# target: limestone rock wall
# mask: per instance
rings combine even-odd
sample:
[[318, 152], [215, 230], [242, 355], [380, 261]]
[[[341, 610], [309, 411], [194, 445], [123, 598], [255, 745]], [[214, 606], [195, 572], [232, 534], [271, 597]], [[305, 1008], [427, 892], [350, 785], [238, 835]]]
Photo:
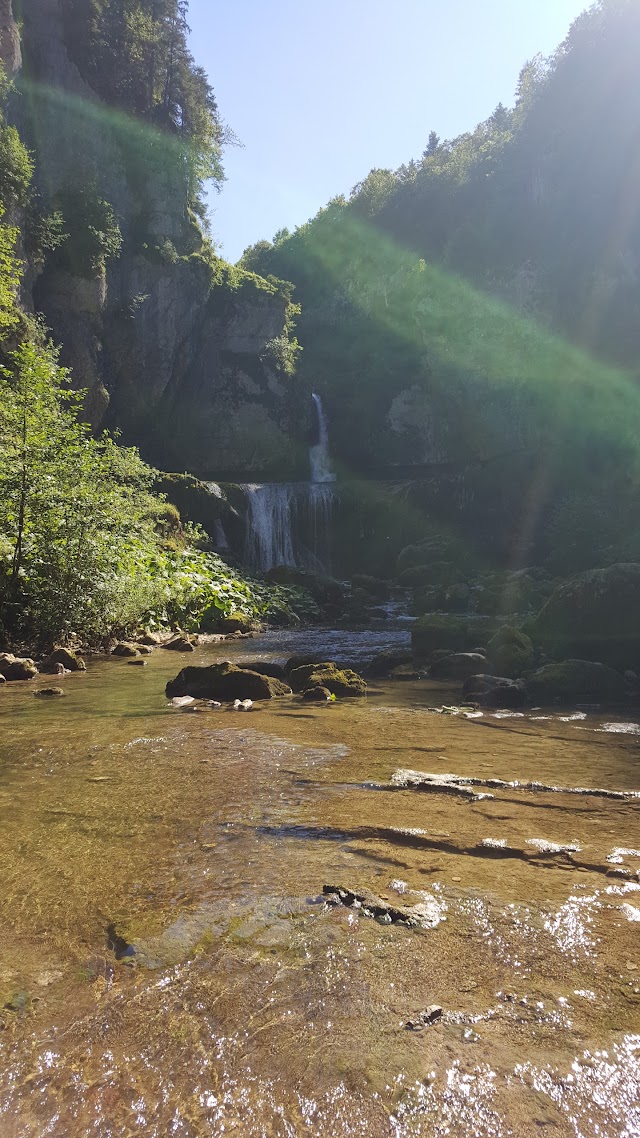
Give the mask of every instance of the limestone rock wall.
[[22, 0], [22, 42], [8, 0], [0, 0], [0, 54], [22, 90], [11, 115], [36, 157], [36, 182], [43, 201], [51, 204], [68, 184], [94, 181], [100, 194], [112, 204], [123, 236], [122, 254], [93, 276], [78, 276], [51, 260], [39, 276], [32, 274], [32, 303], [44, 316], [62, 350], [62, 362], [72, 369], [75, 385], [87, 391], [86, 412], [93, 426], [120, 429], [126, 442], [139, 444], [146, 456], [165, 469], [189, 470], [210, 478], [230, 475], [240, 478], [296, 477], [304, 460], [310, 406], [294, 384], [269, 363], [269, 343], [284, 333], [288, 300], [285, 292], [254, 277], [237, 289], [219, 281], [206, 257], [198, 255], [203, 239], [189, 210], [183, 185], [161, 167], [141, 185], [139, 169], [131, 175], [131, 152], [144, 125], [104, 106], [82, 78], [67, 51], [61, 0]]

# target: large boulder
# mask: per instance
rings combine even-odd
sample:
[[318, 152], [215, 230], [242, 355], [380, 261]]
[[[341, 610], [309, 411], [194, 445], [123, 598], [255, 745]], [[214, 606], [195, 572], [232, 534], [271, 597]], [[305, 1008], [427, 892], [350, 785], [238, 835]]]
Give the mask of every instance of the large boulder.
[[388, 581], [365, 574], [357, 574], [352, 577], [352, 585], [354, 589], [361, 590], [369, 597], [379, 601], [385, 601], [389, 600], [391, 593], [391, 588]]
[[59, 665], [61, 665], [70, 672], [85, 671], [86, 667], [84, 660], [71, 650], [63, 647], [56, 647], [39, 665], [39, 671], [44, 674], [59, 674]]
[[410, 566], [398, 574], [398, 583], [406, 588], [433, 587], [443, 587], [463, 582], [465, 578], [463, 571], [450, 562], [435, 562], [428, 565]]
[[412, 653], [410, 649], [394, 649], [380, 652], [373, 657], [364, 670], [366, 675], [372, 678], [382, 678], [391, 675], [396, 668], [411, 664], [412, 658]]
[[412, 627], [412, 646], [414, 654], [421, 659], [428, 657], [436, 650], [445, 649], [450, 653], [467, 651], [486, 643], [495, 631], [495, 623], [490, 618], [482, 617], [465, 618], [461, 616], [435, 613], [422, 616]]
[[134, 644], [127, 642], [120, 642], [115, 645], [110, 654], [117, 657], [122, 657], [126, 658], [131, 657], [136, 657], [140, 654], [138, 648]]
[[486, 665], [486, 659], [479, 653], [454, 653], [440, 658], [432, 663], [430, 669], [430, 677], [436, 679], [465, 680], [470, 676], [478, 674], [478, 670]]
[[506, 615], [517, 613], [537, 612], [553, 590], [553, 580], [544, 570], [533, 568], [513, 572], [498, 570], [484, 573], [479, 576], [473, 590], [475, 611], [483, 613]]
[[587, 702], [617, 702], [625, 697], [625, 684], [623, 676], [604, 664], [577, 659], [570, 659], [560, 662], [544, 666], [527, 678], [527, 686], [531, 697], [535, 702], [546, 703], [557, 701], [562, 703]]
[[360, 696], [366, 694], [367, 686], [363, 678], [354, 671], [347, 668], [339, 668], [334, 662], [325, 662], [318, 664], [312, 664], [297, 668], [289, 673], [289, 680], [294, 691], [301, 692], [310, 688], [323, 687], [336, 696]]
[[181, 671], [176, 678], [165, 685], [167, 698], [190, 696], [196, 698], [232, 702], [237, 699], [266, 700], [291, 694], [291, 688], [278, 679], [241, 668], [229, 662], [225, 662], [206, 667], [188, 666]]
[[225, 617], [214, 603], [204, 612], [200, 622], [201, 631], [218, 631], [226, 633], [247, 632], [255, 630], [257, 626], [256, 621], [248, 614], [236, 612]]
[[578, 658], [584, 660], [600, 661], [620, 670], [637, 666], [640, 661], [640, 564], [615, 564], [607, 568], [584, 572], [559, 585], [527, 629], [533, 640], [558, 658]]
[[518, 629], [508, 626], [503, 626], [489, 642], [487, 653], [487, 661], [490, 671], [496, 675], [511, 678], [517, 678], [522, 676], [534, 666], [534, 649], [530, 638]]
[[38, 669], [33, 660], [29, 658], [19, 658], [10, 653], [2, 653], [0, 656], [0, 674], [4, 677], [5, 681], [13, 681], [32, 680], [38, 673]]
[[482, 706], [515, 709], [523, 706], [526, 698], [526, 689], [523, 681], [516, 681], [507, 677], [501, 677], [484, 674], [477, 674], [468, 678], [463, 685], [463, 697]]
[[286, 677], [285, 667], [273, 661], [239, 661], [237, 666], [244, 670], [248, 670], [263, 675], [282, 680], [284, 681]]

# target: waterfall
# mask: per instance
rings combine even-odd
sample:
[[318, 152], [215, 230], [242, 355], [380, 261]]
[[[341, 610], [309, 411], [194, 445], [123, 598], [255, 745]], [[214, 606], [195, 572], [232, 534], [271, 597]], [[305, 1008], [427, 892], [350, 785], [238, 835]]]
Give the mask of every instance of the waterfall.
[[316, 409], [318, 426], [318, 443], [310, 448], [311, 482], [315, 484], [335, 482], [336, 477], [330, 467], [328, 425], [321, 398], [318, 394], [313, 393], [312, 398]]
[[329, 572], [330, 529], [334, 492], [335, 475], [332, 471], [329, 456], [328, 424], [320, 396], [312, 394], [317, 418], [317, 443], [310, 447], [309, 456], [311, 478], [310, 482], [246, 484], [242, 487], [247, 501], [246, 529], [243, 559], [250, 568], [262, 572], [281, 566], [308, 569], [324, 573]]
[[296, 484], [287, 483], [275, 484], [250, 484], [243, 487], [247, 500], [248, 509], [246, 523], [246, 535], [244, 557], [250, 567], [264, 572], [281, 565], [295, 567], [297, 563], [294, 550], [293, 526], [296, 497]]

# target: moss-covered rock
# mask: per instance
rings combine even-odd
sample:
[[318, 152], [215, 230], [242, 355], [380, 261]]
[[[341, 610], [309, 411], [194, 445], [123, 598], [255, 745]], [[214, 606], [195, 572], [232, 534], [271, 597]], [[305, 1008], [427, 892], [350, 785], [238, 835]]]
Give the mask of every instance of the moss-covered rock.
[[247, 614], [237, 612], [226, 616], [222, 615], [219, 608], [214, 604], [204, 612], [199, 626], [203, 632], [212, 631], [217, 631], [225, 633], [248, 632], [255, 630], [257, 626], [255, 620]]
[[412, 664], [412, 652], [408, 649], [397, 649], [380, 652], [369, 662], [364, 670], [366, 675], [372, 678], [382, 678], [390, 675], [398, 668]]
[[140, 653], [136, 645], [128, 642], [118, 642], [112, 650], [111, 655], [118, 657], [130, 658], [137, 657]]
[[367, 686], [365, 680], [353, 670], [345, 668], [339, 668], [334, 662], [325, 662], [318, 664], [312, 664], [297, 668], [289, 673], [289, 681], [294, 690], [299, 692], [309, 688], [324, 687], [337, 696], [360, 696], [366, 694]]
[[384, 601], [388, 600], [391, 594], [391, 587], [388, 581], [366, 574], [357, 574], [352, 577], [352, 586], [363, 591], [369, 597], [379, 601]]
[[38, 670], [34, 662], [31, 658], [21, 658], [9, 653], [2, 653], [0, 656], [0, 674], [4, 677], [5, 681], [16, 681], [31, 680], [38, 674]]
[[399, 584], [407, 588], [416, 588], [429, 586], [436, 587], [442, 587], [463, 582], [466, 577], [462, 570], [450, 562], [437, 562], [427, 565], [412, 566], [400, 572], [397, 579]]
[[44, 674], [58, 674], [60, 665], [70, 672], [85, 671], [86, 667], [84, 660], [71, 650], [63, 647], [56, 647], [39, 665], [39, 671]]
[[527, 678], [527, 687], [533, 701], [543, 703], [558, 701], [564, 703], [572, 703], [576, 701], [616, 702], [622, 699], [625, 693], [624, 679], [622, 675], [604, 664], [577, 659], [571, 659], [547, 665], [535, 672]]
[[217, 484], [204, 482], [188, 474], [168, 473], [160, 473], [157, 479], [155, 489], [166, 496], [169, 502], [177, 508], [183, 520], [199, 524], [213, 540], [217, 540], [218, 530], [218, 523], [228, 523], [239, 516], [229, 500], [223, 488]]
[[572, 578], [558, 586], [537, 616], [526, 628], [533, 641], [558, 657], [600, 661], [622, 670], [637, 666], [640, 659], [640, 563], [615, 564], [608, 568], [588, 571]]
[[177, 677], [166, 685], [166, 694], [168, 698], [187, 696], [204, 699], [218, 700], [222, 702], [232, 702], [236, 699], [266, 700], [291, 694], [291, 688], [280, 680], [238, 667], [228, 662], [204, 667], [191, 666], [184, 668]]
[[484, 656], [476, 653], [467, 652], [463, 653], [455, 653], [441, 657], [430, 666], [430, 676], [435, 679], [465, 680], [470, 676], [477, 674], [486, 664]]
[[514, 679], [522, 676], [533, 667], [534, 659], [534, 649], [530, 638], [520, 630], [510, 626], [503, 626], [490, 641], [488, 645], [487, 660], [489, 670], [495, 675]]
[[488, 617], [472, 617], [468, 618], [446, 614], [434, 613], [422, 616], [412, 628], [412, 646], [414, 654], [421, 659], [429, 658], [435, 650], [445, 649], [450, 653], [470, 650], [487, 642], [495, 631], [495, 623]]
[[302, 699], [308, 702], [323, 703], [329, 702], [335, 698], [327, 687], [311, 687], [304, 690], [302, 694]]

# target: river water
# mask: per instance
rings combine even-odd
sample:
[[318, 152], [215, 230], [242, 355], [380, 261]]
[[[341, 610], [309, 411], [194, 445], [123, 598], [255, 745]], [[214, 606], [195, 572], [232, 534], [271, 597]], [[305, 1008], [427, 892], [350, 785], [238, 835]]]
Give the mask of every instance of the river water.
[[[30, 684], [6, 684], [0, 694], [0, 1133], [3, 1138], [151, 1138], [216, 1136], [418, 1138], [552, 1135], [557, 1138], [634, 1138], [640, 1134], [640, 797], [640, 727], [633, 717], [571, 709], [468, 718], [426, 710], [454, 700], [446, 689], [424, 681], [375, 684], [366, 699], [318, 707], [288, 698], [241, 715], [224, 709], [198, 713], [170, 708], [162, 691], [186, 660], [158, 649], [143, 669], [115, 659], [90, 662], [88, 673], [64, 677], [65, 700], [34, 700]], [[367, 892], [422, 914], [419, 928], [385, 923], [322, 896], [326, 883]], [[280, 657], [308, 646], [303, 637], [280, 634], [248, 643], [202, 646], [189, 664], [228, 658]], [[472, 794], [441, 782], [429, 792], [399, 788], [393, 774], [402, 769], [480, 779]], [[363, 637], [321, 633], [327, 656], [363, 657]], [[564, 787], [561, 791], [485, 784], [495, 779]], [[568, 793], [578, 787], [621, 792], [619, 797]], [[423, 1027], [419, 1016], [434, 1004], [444, 1012]], [[382, 646], [371, 632], [365, 647]]]

